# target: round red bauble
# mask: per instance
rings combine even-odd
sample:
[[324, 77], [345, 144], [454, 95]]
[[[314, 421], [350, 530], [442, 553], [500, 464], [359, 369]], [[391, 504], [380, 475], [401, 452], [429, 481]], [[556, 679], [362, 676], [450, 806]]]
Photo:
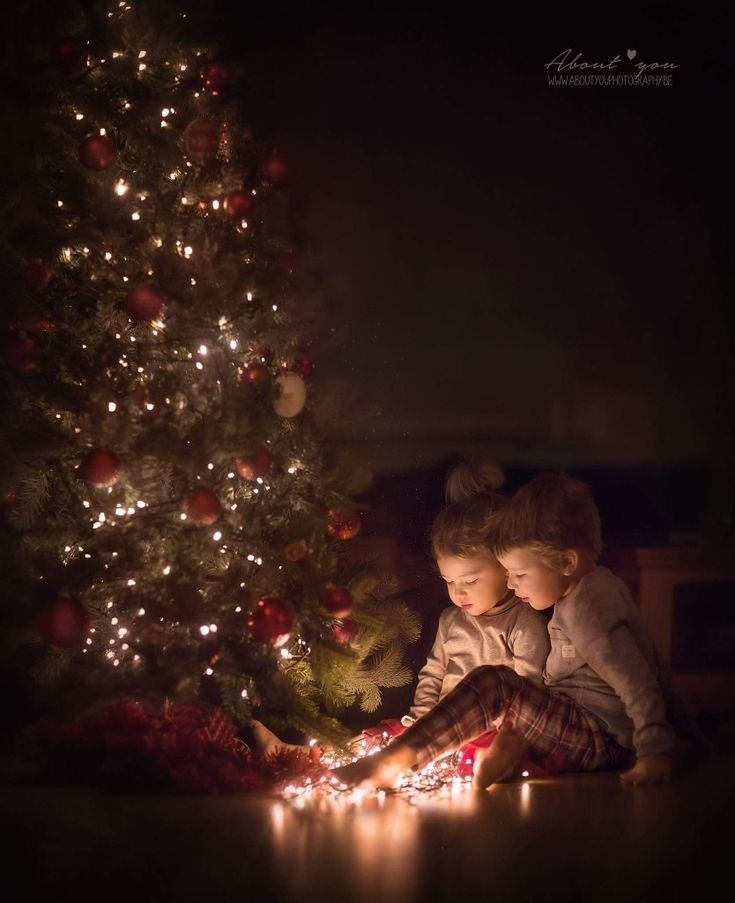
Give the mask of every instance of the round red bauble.
[[296, 354], [292, 360], [285, 365], [285, 369], [289, 372], [293, 372], [298, 374], [304, 379], [308, 378], [312, 375], [314, 368], [313, 361], [305, 354], [301, 352]]
[[85, 636], [91, 623], [90, 615], [83, 605], [76, 600], [68, 597], [60, 597], [44, 607], [37, 618], [36, 625], [43, 640], [49, 644], [65, 648], [71, 648], [81, 643]]
[[35, 360], [38, 353], [38, 347], [34, 339], [28, 337], [24, 338], [20, 337], [13, 337], [6, 342], [5, 347], [5, 355], [8, 365], [13, 369], [23, 372], [28, 372], [34, 369], [36, 365]]
[[331, 628], [334, 636], [338, 643], [345, 645], [349, 643], [353, 639], [357, 632], [358, 626], [354, 621], [347, 619], [347, 620], [333, 624]]
[[30, 327], [30, 331], [35, 334], [53, 333], [57, 331], [57, 327], [55, 323], [47, 319], [42, 319], [37, 321]]
[[345, 588], [336, 586], [328, 589], [325, 594], [324, 599], [324, 606], [329, 613], [334, 617], [339, 618], [344, 618], [351, 612], [353, 603], [352, 594]]
[[272, 455], [268, 449], [261, 447], [251, 454], [239, 456], [236, 460], [236, 468], [240, 476], [247, 480], [254, 481], [259, 477], [263, 477], [269, 470], [272, 462]]
[[24, 275], [27, 285], [32, 289], [37, 290], [44, 289], [50, 278], [50, 273], [40, 261], [33, 261], [25, 268]]
[[53, 62], [59, 69], [67, 74], [72, 75], [80, 73], [88, 65], [88, 55], [86, 50], [79, 39], [71, 37], [67, 37], [61, 39], [55, 44], [52, 55]]
[[231, 80], [231, 74], [229, 66], [221, 62], [214, 61], [203, 64], [200, 69], [200, 78], [203, 88], [213, 95], [219, 95], [225, 92], [229, 88]]
[[118, 153], [110, 138], [106, 135], [92, 134], [83, 139], [79, 146], [78, 153], [79, 160], [87, 169], [98, 171], [106, 170], [115, 163]]
[[252, 364], [242, 369], [240, 382], [244, 381], [253, 384], [258, 384], [263, 382], [268, 376], [268, 370], [263, 364]]
[[252, 199], [250, 194], [244, 190], [235, 190], [228, 193], [224, 201], [223, 205], [227, 215], [236, 220], [242, 220], [249, 214], [252, 209]]
[[187, 153], [198, 163], [203, 165], [211, 162], [216, 158], [219, 147], [219, 131], [210, 121], [200, 117], [193, 120], [188, 124], [184, 132], [184, 143]]
[[222, 506], [217, 496], [211, 490], [203, 488], [197, 488], [186, 494], [182, 501], [182, 510], [196, 525], [205, 526], [213, 524], [218, 520], [222, 512]]
[[266, 642], [276, 646], [280, 646], [287, 642], [290, 636], [293, 624], [291, 612], [285, 602], [277, 596], [271, 596], [258, 600], [247, 621], [247, 626], [253, 638], [261, 642]]
[[78, 471], [79, 476], [94, 488], [103, 488], [115, 485], [122, 473], [122, 466], [116, 455], [104, 449], [91, 449], [84, 458], [80, 464]]
[[352, 538], [359, 533], [361, 526], [361, 520], [359, 514], [353, 511], [343, 512], [331, 509], [328, 513], [327, 531], [333, 536], [341, 540], [347, 540]]
[[261, 169], [261, 180], [268, 184], [279, 184], [285, 181], [288, 176], [288, 168], [284, 159], [279, 154], [273, 154], [263, 162]]
[[18, 497], [18, 490], [14, 488], [7, 491], [3, 497], [3, 507], [10, 507], [16, 502]]
[[308, 553], [308, 546], [304, 540], [296, 540], [284, 547], [283, 552], [286, 559], [292, 562], [302, 561]]
[[143, 283], [134, 287], [127, 295], [122, 306], [125, 311], [131, 319], [142, 322], [147, 322], [160, 318], [165, 308], [165, 302], [150, 284]]

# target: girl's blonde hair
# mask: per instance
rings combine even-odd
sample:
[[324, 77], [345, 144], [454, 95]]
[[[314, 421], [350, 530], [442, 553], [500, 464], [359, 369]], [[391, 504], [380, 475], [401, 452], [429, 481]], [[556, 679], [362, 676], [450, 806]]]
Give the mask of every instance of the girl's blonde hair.
[[503, 472], [498, 466], [490, 463], [478, 463], [463, 462], [453, 468], [446, 481], [445, 494], [447, 505], [434, 519], [431, 530], [431, 547], [435, 559], [444, 556], [467, 558], [479, 555], [492, 554], [488, 545], [488, 536], [493, 519], [508, 502], [507, 498], [496, 491], [504, 481]]

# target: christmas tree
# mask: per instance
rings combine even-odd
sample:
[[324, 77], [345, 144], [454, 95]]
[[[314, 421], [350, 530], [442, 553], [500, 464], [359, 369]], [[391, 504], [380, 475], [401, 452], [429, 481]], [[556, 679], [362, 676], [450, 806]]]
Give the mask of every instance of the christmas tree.
[[34, 685], [53, 710], [73, 715], [122, 697], [160, 706], [166, 701], [220, 707], [240, 725], [255, 713], [272, 727], [335, 741], [346, 737], [339, 716], [351, 704], [375, 712], [381, 687], [405, 685], [412, 676], [402, 663], [404, 646], [418, 635], [416, 616], [394, 597], [353, 550], [360, 529], [359, 490], [326, 432], [329, 413], [314, 385], [315, 353], [329, 334], [318, 276], [308, 248], [300, 246], [289, 203], [287, 162], [248, 128], [237, 89], [239, 70], [196, 42], [191, 17], [172, 4], [114, 3], [80, 12], [37, 68], [33, 176], [15, 189], [5, 211], [6, 295], [15, 302], [5, 338], [3, 376], [7, 413], [4, 476], [4, 633], [8, 659], [33, 670]]

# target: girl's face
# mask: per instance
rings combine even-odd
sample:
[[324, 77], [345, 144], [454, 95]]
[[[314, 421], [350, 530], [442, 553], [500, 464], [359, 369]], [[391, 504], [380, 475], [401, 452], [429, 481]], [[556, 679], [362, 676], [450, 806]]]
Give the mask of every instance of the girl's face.
[[499, 562], [507, 573], [507, 586], [523, 601], [540, 611], [551, 607], [568, 592], [573, 582], [572, 577], [549, 566], [538, 553], [522, 548], [514, 548], [500, 555]]
[[447, 585], [449, 596], [453, 603], [474, 616], [481, 615], [497, 605], [506, 593], [506, 581], [504, 569], [492, 555], [463, 558], [452, 556], [441, 556], [437, 558], [437, 565], [441, 574]]

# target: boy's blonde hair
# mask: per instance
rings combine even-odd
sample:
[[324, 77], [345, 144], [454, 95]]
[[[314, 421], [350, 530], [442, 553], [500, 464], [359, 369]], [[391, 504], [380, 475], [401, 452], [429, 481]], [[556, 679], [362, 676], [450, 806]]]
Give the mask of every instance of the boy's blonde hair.
[[492, 522], [500, 510], [508, 504], [508, 499], [495, 490], [504, 482], [504, 476], [500, 468], [493, 464], [476, 464], [465, 462], [455, 467], [447, 479], [445, 490], [447, 505], [434, 519], [431, 530], [431, 544], [434, 558], [449, 556], [463, 558], [492, 554], [488, 545], [488, 536]]
[[561, 554], [564, 550], [577, 549], [589, 552], [596, 561], [602, 549], [600, 515], [586, 483], [556, 474], [541, 474], [517, 490], [500, 517], [494, 519], [488, 544], [496, 556], [515, 548], [524, 548], [539, 554], [551, 567], [561, 567]]

